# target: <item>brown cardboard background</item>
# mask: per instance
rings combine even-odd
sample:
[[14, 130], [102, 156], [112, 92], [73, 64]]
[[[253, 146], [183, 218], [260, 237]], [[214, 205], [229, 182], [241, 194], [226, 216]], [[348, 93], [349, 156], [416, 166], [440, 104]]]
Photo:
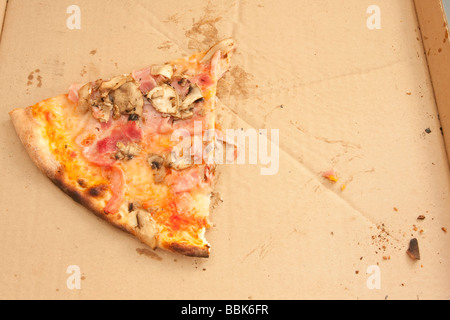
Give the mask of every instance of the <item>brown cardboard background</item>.
[[1, 34], [1, 30], [3, 26], [3, 21], [6, 10], [6, 8], [7, 0], [1, 0], [0, 3], [0, 36]]
[[[381, 9], [382, 29], [370, 30], [366, 28], [367, 10], [372, 1], [178, 1], [77, 1], [82, 11], [82, 30], [68, 30], [66, 9], [72, 1], [38, 1], [9, 0], [0, 47], [0, 134], [1, 166], [4, 170], [1, 186], [0, 297], [5, 298], [32, 298], [259, 299], [340, 298], [408, 299], [449, 298], [450, 288], [448, 236], [440, 227], [450, 227], [449, 206], [450, 176], [431, 82], [413, 0], [377, 1]], [[136, 253], [142, 245], [130, 236], [109, 226], [67, 197], [34, 167], [15, 134], [7, 113], [15, 107], [24, 107], [67, 90], [70, 84], [123, 73], [154, 63], [162, 62], [206, 48], [216, 41], [233, 35], [239, 46], [231, 69], [220, 84], [218, 117], [225, 128], [280, 129], [280, 169], [276, 176], [260, 176], [260, 165], [224, 165], [220, 168], [217, 189], [223, 201], [210, 217], [215, 226], [206, 233], [213, 248], [209, 260], [182, 257], [156, 250], [154, 258]], [[83, 276], [81, 291], [66, 288], [68, 265], [79, 265]], [[381, 289], [369, 290], [366, 285], [369, 265], [380, 265]], [[422, 260], [414, 263], [404, 254], [411, 237], [419, 238]], [[340, 178], [338, 184], [331, 184], [319, 175], [332, 167], [336, 169]], [[423, 235], [413, 229], [413, 224], [424, 230]], [[427, 218], [420, 222], [415, 219], [421, 213]], [[339, 190], [343, 182], [348, 188]], [[423, 132], [429, 126], [431, 134]]]

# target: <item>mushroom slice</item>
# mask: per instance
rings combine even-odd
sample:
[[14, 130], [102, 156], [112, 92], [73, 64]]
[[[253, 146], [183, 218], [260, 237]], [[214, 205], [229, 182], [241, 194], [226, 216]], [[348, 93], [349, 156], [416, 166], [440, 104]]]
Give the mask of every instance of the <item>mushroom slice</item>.
[[163, 84], [162, 86], [156, 87], [147, 94], [147, 98], [149, 98], [152, 103], [153, 107], [158, 111], [162, 113], [171, 115], [176, 114], [179, 106], [179, 97], [175, 89], [169, 85]]
[[154, 181], [156, 184], [161, 183], [164, 181], [166, 174], [165, 161], [164, 157], [161, 156], [156, 154], [150, 154], [147, 160], [153, 171]]
[[157, 75], [161, 75], [169, 79], [173, 76], [173, 68], [171, 65], [167, 64], [163, 65], [155, 65], [151, 66], [151, 74], [156, 76]]
[[193, 115], [194, 114], [193, 109], [187, 109], [185, 110], [180, 110], [175, 114], [173, 116], [174, 119], [179, 119], [183, 120], [191, 118]]
[[152, 248], [155, 249], [157, 244], [156, 236], [157, 232], [155, 225], [151, 216], [150, 212], [139, 208], [136, 212], [136, 232], [138, 233], [138, 237], [140, 238]]
[[201, 88], [196, 84], [191, 84], [189, 88], [189, 92], [186, 97], [182, 103], [179, 110], [183, 110], [190, 109], [192, 104], [201, 99], [203, 99], [203, 96]]
[[91, 82], [86, 84], [78, 90], [79, 99], [77, 109], [80, 113], [84, 114], [90, 110], [91, 104], [90, 102], [92, 89], [91, 86]]
[[138, 86], [135, 82], [126, 82], [114, 91], [113, 95], [114, 99], [114, 105], [118, 107], [118, 112], [122, 114], [136, 114], [140, 116], [142, 115], [144, 102], [142, 94]]
[[128, 82], [134, 81], [134, 80], [131, 74], [126, 74], [119, 76], [115, 77], [108, 81], [106, 81], [101, 84], [99, 89], [102, 95], [102, 97], [104, 97], [110, 93], [108, 92], [115, 90], [119, 88], [124, 84]]
[[114, 156], [116, 160], [121, 160], [125, 159], [130, 160], [135, 156], [137, 156], [141, 150], [139, 145], [135, 143], [130, 143], [126, 145], [122, 142], [117, 142], [116, 146], [118, 150], [117, 152]]
[[179, 156], [178, 157], [177, 152], [173, 151], [171, 153], [171, 161], [168, 163], [168, 167], [171, 168], [175, 170], [183, 170], [192, 167], [194, 163], [193, 162], [192, 157], [189, 155], [183, 155]]
[[93, 116], [101, 122], [105, 123], [109, 121], [113, 107], [113, 106], [112, 102], [108, 94], [105, 98], [101, 98], [94, 100], [91, 99], [92, 107], [92, 112]]
[[209, 62], [216, 52], [220, 50], [223, 56], [225, 57], [236, 48], [236, 45], [233, 39], [229, 38], [222, 41], [218, 43], [210, 49], [202, 59], [200, 62], [205, 63]]

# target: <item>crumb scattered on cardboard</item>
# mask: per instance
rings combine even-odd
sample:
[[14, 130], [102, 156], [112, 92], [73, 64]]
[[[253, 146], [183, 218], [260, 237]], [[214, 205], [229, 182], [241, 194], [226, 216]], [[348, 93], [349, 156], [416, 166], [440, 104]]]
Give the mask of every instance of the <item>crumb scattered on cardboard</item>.
[[323, 173], [322, 172], [322, 177], [323, 177], [329, 180], [329, 181], [336, 182], [338, 181], [338, 178], [335, 170], [333, 169], [331, 169], [327, 171]]
[[416, 260], [420, 260], [420, 253], [419, 249], [418, 240], [415, 238], [414, 238], [410, 240], [409, 246], [406, 252], [411, 259]]

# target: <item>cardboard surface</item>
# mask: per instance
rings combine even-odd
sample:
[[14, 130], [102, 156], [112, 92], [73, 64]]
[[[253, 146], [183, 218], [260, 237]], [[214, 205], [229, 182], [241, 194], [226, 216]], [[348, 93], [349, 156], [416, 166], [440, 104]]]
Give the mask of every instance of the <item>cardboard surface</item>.
[[1, 0], [0, 3], [0, 35], [1, 37], [1, 33], [3, 26], [3, 22], [5, 14], [6, 14], [6, 10], [7, 0]]
[[[332, 1], [175, 1], [76, 1], [81, 10], [81, 29], [67, 29], [67, 9], [73, 1], [37, 1], [9, 0], [0, 47], [0, 160], [3, 173], [1, 181], [0, 268], [0, 297], [4, 299], [31, 298], [79, 299], [112, 298], [163, 299], [415, 299], [450, 298], [450, 251], [447, 233], [440, 228], [450, 228], [450, 174], [433, 91], [413, 0], [379, 0], [381, 29], [368, 29], [371, 1], [352, 0]], [[259, 173], [263, 164], [221, 165], [216, 190], [223, 200], [210, 216], [214, 226], [206, 232], [212, 248], [210, 259], [197, 259], [179, 256], [159, 250], [147, 255], [140, 251], [144, 246], [130, 236], [99, 219], [65, 195], [35, 168], [15, 134], [7, 113], [15, 107], [24, 107], [66, 91], [71, 83], [105, 78], [202, 50], [231, 35], [239, 46], [230, 72], [223, 78], [219, 88], [218, 120], [224, 128], [279, 129], [279, 170], [276, 175], [264, 176]], [[412, 261], [405, 253], [411, 238], [418, 238], [422, 259]], [[74, 264], [81, 271], [81, 289], [69, 289], [67, 282]], [[333, 183], [320, 176], [331, 167], [337, 171], [339, 182]]]
[[448, 90], [450, 82], [450, 44], [449, 31], [446, 14], [443, 6], [443, 2], [439, 0], [431, 1], [415, 0], [423, 41], [435, 95], [436, 101], [439, 111], [440, 120], [446, 144], [446, 148], [450, 164], [450, 91]]

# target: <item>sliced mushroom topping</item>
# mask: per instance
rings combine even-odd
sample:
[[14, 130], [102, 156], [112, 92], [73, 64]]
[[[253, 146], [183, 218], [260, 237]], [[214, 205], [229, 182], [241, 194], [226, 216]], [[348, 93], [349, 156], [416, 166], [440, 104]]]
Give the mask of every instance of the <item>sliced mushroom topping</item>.
[[140, 116], [142, 115], [144, 102], [143, 97], [138, 85], [134, 81], [130, 81], [125, 83], [115, 90], [113, 94], [114, 100], [114, 105], [118, 107], [118, 112], [122, 114], [136, 114]]
[[78, 92], [79, 98], [77, 109], [80, 113], [84, 114], [89, 111], [89, 110], [91, 106], [90, 100], [91, 94], [91, 83], [88, 83], [81, 87]]
[[185, 110], [179, 110], [174, 116], [173, 114], [174, 119], [178, 119], [183, 120], [191, 118], [193, 115], [194, 114], [193, 109], [187, 109]]
[[113, 119], [118, 120], [122, 114], [136, 114], [136, 121], [142, 115], [144, 100], [138, 85], [130, 74], [119, 76], [107, 81], [100, 80], [85, 86], [80, 89], [79, 93], [82, 97], [79, 102], [80, 111], [92, 107], [93, 116], [101, 122], [108, 122], [112, 113]]
[[151, 74], [156, 76], [157, 75], [161, 75], [169, 79], [173, 76], [173, 68], [171, 65], [167, 64], [163, 65], [155, 65], [151, 67]]
[[115, 90], [119, 88], [123, 85], [128, 82], [134, 81], [134, 80], [131, 74], [127, 74], [115, 77], [108, 81], [103, 82], [100, 86], [99, 90], [101, 91], [102, 97], [104, 97], [110, 93], [108, 92]]
[[134, 211], [136, 215], [136, 228], [140, 238], [152, 248], [155, 249], [156, 247], [157, 241], [155, 236], [157, 232], [157, 230], [149, 212], [147, 210], [139, 209]]
[[222, 54], [223, 57], [227, 57], [228, 53], [232, 52], [236, 47], [236, 45], [233, 39], [229, 38], [222, 41], [218, 43], [210, 49], [202, 59], [200, 62], [205, 63], [209, 62], [216, 52], [220, 50]]
[[138, 155], [140, 151], [141, 150], [139, 145], [135, 143], [130, 143], [126, 145], [125, 144], [121, 142], [117, 142], [116, 146], [118, 150], [114, 156], [115, 160], [125, 160], [123, 159], [131, 160], [133, 157]]
[[191, 84], [189, 89], [189, 93], [188, 94], [182, 103], [179, 110], [183, 110], [190, 109], [192, 104], [203, 98], [203, 96], [201, 88], [196, 84]]
[[163, 182], [165, 178], [166, 174], [165, 161], [164, 157], [161, 156], [156, 154], [150, 154], [147, 160], [153, 171], [154, 182], [158, 184]]
[[113, 109], [113, 105], [111, 100], [109, 96], [106, 97], [91, 101], [92, 105], [92, 110], [94, 117], [100, 121], [101, 122], [108, 122], [110, 118], [112, 109]]
[[177, 170], [183, 170], [193, 166], [193, 164], [194, 164], [190, 155], [184, 155], [178, 156], [176, 152], [173, 151], [171, 154], [171, 160], [168, 165], [170, 169], [171, 168]]
[[147, 94], [147, 98], [151, 101], [154, 108], [161, 113], [171, 115], [176, 114], [179, 106], [179, 97], [175, 89], [169, 85], [163, 84], [162, 86], [156, 87]]

